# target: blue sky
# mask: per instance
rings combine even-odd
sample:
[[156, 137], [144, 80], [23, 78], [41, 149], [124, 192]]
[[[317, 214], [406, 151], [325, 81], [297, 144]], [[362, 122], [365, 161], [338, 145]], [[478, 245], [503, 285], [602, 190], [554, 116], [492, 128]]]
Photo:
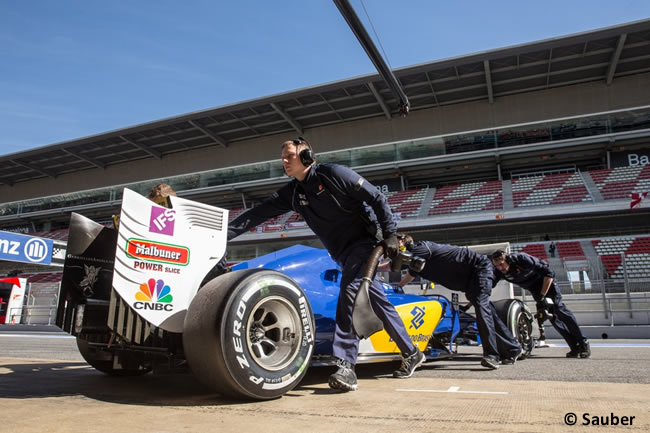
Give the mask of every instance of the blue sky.
[[[0, 156], [173, 116], [370, 73], [377, 72], [331, 0], [188, 0], [183, 2], [167, 0], [110, 1], [90, 0], [0, 0]], [[646, 0], [493, 1], [377, 0], [350, 0], [373, 37], [366, 10], [392, 67], [396, 68], [595, 29], [650, 17], [650, 2]]]

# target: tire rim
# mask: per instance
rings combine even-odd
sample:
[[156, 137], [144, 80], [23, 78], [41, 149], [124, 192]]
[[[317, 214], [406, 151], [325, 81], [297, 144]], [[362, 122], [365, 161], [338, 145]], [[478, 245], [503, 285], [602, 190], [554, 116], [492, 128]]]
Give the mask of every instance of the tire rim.
[[531, 325], [525, 314], [520, 314], [518, 320], [517, 328], [519, 336], [520, 344], [527, 350], [532, 340], [531, 338], [532, 332]]
[[254, 306], [246, 327], [247, 345], [253, 360], [261, 367], [267, 370], [275, 371], [283, 369], [293, 361], [299, 352], [303, 332], [301, 319], [297, 309], [284, 298], [274, 296], [263, 299]]

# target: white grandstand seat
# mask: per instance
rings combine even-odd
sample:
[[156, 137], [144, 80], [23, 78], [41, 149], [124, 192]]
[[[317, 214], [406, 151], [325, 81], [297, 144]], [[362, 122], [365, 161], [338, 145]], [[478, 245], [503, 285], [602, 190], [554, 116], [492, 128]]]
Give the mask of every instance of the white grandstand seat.
[[572, 259], [585, 259], [586, 257], [583, 249], [579, 241], [570, 241], [566, 242], [557, 242], [557, 250], [559, 255], [563, 260]]
[[385, 194], [389, 205], [391, 209], [394, 213], [400, 213], [402, 218], [409, 218], [417, 216], [422, 205], [422, 201], [426, 195], [428, 188], [415, 188], [417, 189], [412, 189], [394, 192], [389, 192]]
[[486, 181], [457, 185], [447, 185], [436, 190], [427, 215], [436, 215], [452, 213], [484, 211], [503, 208], [503, 200], [502, 185], [501, 181]]
[[290, 223], [295, 222], [304, 221], [302, 217], [299, 213], [295, 212], [293, 212], [287, 220], [286, 223]]
[[231, 222], [245, 210], [244, 208], [235, 208], [229, 210], [229, 222]]
[[284, 229], [284, 224], [281, 222], [286, 219], [293, 211], [275, 217], [265, 222], [262, 226], [262, 231], [267, 232], [280, 231]]
[[524, 245], [511, 245], [511, 253], [525, 253], [530, 255], [544, 260], [548, 260], [546, 249], [544, 244], [528, 244]]
[[47, 282], [57, 283], [61, 281], [62, 277], [62, 272], [37, 272], [39, 273], [25, 274], [20, 275], [21, 278], [27, 278], [27, 283], [49, 283]]
[[[626, 237], [600, 240], [593, 240], [592, 244], [600, 257], [604, 267], [611, 278], [616, 279], [624, 279], [626, 270], [629, 278], [636, 278], [636, 275], [647, 273], [650, 268], [650, 237]], [[625, 258], [625, 266], [623, 266], [623, 255]]]
[[601, 194], [605, 200], [620, 199], [630, 198], [632, 193], [636, 193], [650, 191], [650, 164], [645, 166], [625, 167], [619, 167], [611, 169], [603, 169], [590, 171], [590, 175], [598, 187]]
[[515, 207], [537, 206], [555, 204], [575, 203], [591, 201], [589, 194], [580, 173], [563, 173], [532, 176], [512, 179], [512, 189], [513, 203]]

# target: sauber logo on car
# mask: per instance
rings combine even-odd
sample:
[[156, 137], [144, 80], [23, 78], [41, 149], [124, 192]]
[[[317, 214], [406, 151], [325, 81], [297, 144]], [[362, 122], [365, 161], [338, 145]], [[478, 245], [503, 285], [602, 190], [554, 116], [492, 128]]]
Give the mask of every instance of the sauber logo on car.
[[134, 259], [138, 259], [147, 261], [185, 266], [189, 263], [189, 258], [190, 252], [188, 248], [180, 246], [151, 241], [140, 239], [131, 238], [127, 240], [126, 251], [127, 257]]
[[156, 280], [152, 278], [139, 286], [139, 290], [135, 295], [136, 301], [133, 305], [135, 309], [143, 310], [168, 311], [172, 311], [173, 309], [171, 290], [169, 286], [161, 279]]

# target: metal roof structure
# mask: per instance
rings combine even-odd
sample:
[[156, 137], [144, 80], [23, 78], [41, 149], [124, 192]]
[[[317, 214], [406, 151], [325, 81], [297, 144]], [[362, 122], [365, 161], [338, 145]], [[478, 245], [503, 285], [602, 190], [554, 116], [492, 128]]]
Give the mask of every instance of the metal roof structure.
[[[297, 90], [160, 120], [21, 152], [0, 156], [0, 183], [9, 185], [44, 177], [55, 178], [59, 175], [147, 158], [162, 158], [168, 154], [212, 146], [227, 147], [239, 141], [289, 132], [301, 134], [307, 129], [368, 118], [385, 116], [388, 120], [399, 113], [399, 103], [377, 73], [341, 81]], [[411, 103], [411, 111], [483, 99], [493, 102], [496, 97], [594, 81], [602, 81], [608, 85], [618, 77], [650, 71], [650, 20], [643, 20], [587, 32], [401, 68], [394, 71]]]

